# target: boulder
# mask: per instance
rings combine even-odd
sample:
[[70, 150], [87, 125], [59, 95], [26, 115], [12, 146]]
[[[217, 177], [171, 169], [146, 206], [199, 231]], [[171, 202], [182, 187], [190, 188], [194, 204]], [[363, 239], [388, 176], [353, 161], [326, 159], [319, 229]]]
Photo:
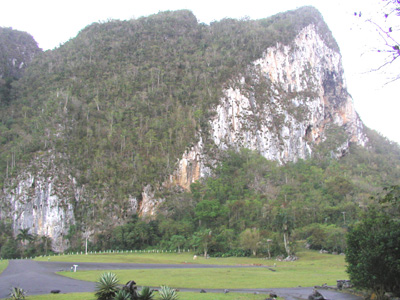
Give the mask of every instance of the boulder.
[[315, 289], [314, 289], [312, 294], [308, 296], [308, 300], [326, 300], [326, 298], [319, 292]]
[[349, 288], [353, 287], [353, 286], [350, 280], [337, 280], [337, 287], [340, 291], [343, 288]]
[[273, 293], [270, 293], [269, 296], [271, 298], [277, 298], [278, 297], [277, 294]]

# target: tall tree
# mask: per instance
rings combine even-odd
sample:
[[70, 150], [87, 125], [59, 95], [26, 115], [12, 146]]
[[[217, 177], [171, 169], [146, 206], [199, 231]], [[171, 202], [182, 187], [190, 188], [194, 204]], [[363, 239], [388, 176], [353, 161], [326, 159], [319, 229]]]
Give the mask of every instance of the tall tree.
[[175, 249], [175, 247], [178, 248], [178, 253], [182, 252], [181, 251], [181, 248], [185, 243], [186, 240], [184, 236], [180, 235], [173, 235], [171, 238], [171, 244]]
[[203, 253], [205, 258], [207, 258], [209, 249], [210, 246], [213, 241], [214, 237], [213, 238], [212, 230], [208, 228], [205, 228], [198, 231], [194, 234], [194, 238], [193, 241], [197, 244], [193, 246], [196, 246], [202, 249]]
[[346, 260], [348, 264], [347, 271], [349, 273], [351, 281], [358, 287], [370, 289], [376, 294], [378, 300], [385, 299], [384, 292], [393, 292], [400, 296], [400, 222], [390, 218], [386, 215], [373, 209], [365, 214], [364, 218], [357, 225], [350, 229], [347, 238]]
[[276, 215], [275, 220], [275, 226], [278, 231], [282, 233], [283, 237], [285, 250], [288, 256], [292, 254], [289, 237], [293, 229], [294, 224], [293, 222], [293, 218], [286, 210], [282, 210]]
[[19, 232], [16, 238], [18, 240], [24, 245], [26, 244], [26, 242], [32, 241], [34, 239], [33, 235], [29, 233], [29, 228], [25, 228], [23, 229], [19, 229]]
[[252, 251], [253, 256], [257, 256], [257, 250], [260, 248], [261, 244], [261, 239], [259, 229], [255, 228], [250, 229], [249, 227], [240, 234], [240, 243], [242, 248], [246, 250], [248, 249]]

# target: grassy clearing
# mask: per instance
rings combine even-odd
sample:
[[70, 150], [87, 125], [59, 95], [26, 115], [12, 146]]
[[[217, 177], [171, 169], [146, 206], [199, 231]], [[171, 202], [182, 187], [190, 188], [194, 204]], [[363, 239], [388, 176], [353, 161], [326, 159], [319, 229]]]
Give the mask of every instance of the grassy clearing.
[[70, 293], [66, 294], [54, 294], [38, 295], [32, 296], [34, 295], [28, 295], [27, 299], [32, 300], [83, 300], [95, 300], [96, 298], [93, 293]]
[[[96, 254], [82, 255], [64, 255], [48, 257], [43, 257], [35, 258], [36, 261], [53, 261], [77, 263], [88, 262], [111, 263], [135, 263], [182, 264], [199, 264], [222, 265], [235, 265], [252, 266], [256, 265], [267, 266], [273, 266], [275, 262], [281, 266], [286, 264], [290, 265], [294, 263], [277, 262], [274, 260], [269, 260], [262, 258], [238, 257], [214, 258], [205, 259], [205, 258], [199, 255], [195, 261], [193, 258], [193, 253], [185, 253], [125, 253]], [[295, 263], [300, 264], [304, 263], [309, 264], [311, 260], [315, 260], [318, 264], [337, 260], [339, 263], [344, 261], [343, 256], [335, 256], [312, 251], [303, 251], [298, 253], [300, 260]]]
[[100, 254], [78, 255], [64, 255], [48, 257], [44, 257], [34, 258], [38, 261], [49, 261], [72, 262], [78, 263], [87, 262], [116, 263], [143, 263], [174, 264], [204, 264], [227, 265], [267, 265], [272, 262], [262, 258], [237, 257], [217, 258], [212, 258], [206, 259], [199, 255], [195, 261], [193, 258], [193, 253], [186, 253], [188, 252], [179, 254], [175, 253], [120, 253]]
[[[236, 293], [230, 293], [226, 294], [218, 293], [207, 293], [203, 294], [191, 292], [179, 292], [178, 294], [180, 300], [260, 300], [265, 299], [265, 295], [244, 294]], [[29, 296], [29, 300], [94, 300], [96, 299], [93, 293], [72, 293], [68, 294], [49, 294], [45, 295]], [[159, 299], [156, 293], [155, 299]]]
[[7, 268], [8, 264], [8, 260], [1, 260], [0, 263], [0, 274]]
[[[134, 279], [139, 285], [148, 286], [157, 286], [166, 285], [177, 288], [226, 288], [230, 289], [237, 288], [272, 288], [320, 285], [326, 283], [329, 285], [335, 285], [337, 279], [346, 279], [348, 276], [345, 271], [345, 264], [343, 256], [337, 256], [307, 251], [299, 254], [300, 260], [293, 262], [276, 262], [275, 273], [266, 267], [250, 268], [199, 269], [167, 269], [135, 270], [111, 270], [117, 274], [122, 283]], [[98, 270], [96, 271], [83, 271], [74, 273], [68, 272], [61, 272], [58, 274], [77, 279], [91, 281], [97, 281], [99, 277], [104, 271]]]

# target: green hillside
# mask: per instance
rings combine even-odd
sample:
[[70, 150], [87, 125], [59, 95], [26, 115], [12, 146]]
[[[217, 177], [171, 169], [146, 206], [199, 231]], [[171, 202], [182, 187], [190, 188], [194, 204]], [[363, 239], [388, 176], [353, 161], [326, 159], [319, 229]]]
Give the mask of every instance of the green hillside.
[[[222, 96], [222, 89], [229, 79], [245, 73], [247, 66], [262, 55], [266, 48], [277, 43], [289, 44], [303, 27], [313, 23], [328, 46], [337, 51], [338, 47], [320, 14], [314, 8], [306, 7], [260, 20], [241, 20], [227, 19], [207, 25], [198, 22], [195, 16], [187, 10], [163, 13], [128, 21], [116, 20], [88, 25], [77, 36], [56, 49], [37, 54], [22, 76], [7, 87], [7, 101], [2, 101], [0, 113], [0, 186], [5, 189], [15, 185], [15, 177], [22, 172], [37, 172], [41, 163], [56, 153], [51, 164], [63, 174], [70, 174], [85, 191], [86, 202], [74, 203], [76, 223], [65, 238], [69, 240], [72, 249], [81, 250], [83, 246], [81, 232], [90, 227], [97, 230], [91, 242], [91, 249], [140, 249], [157, 246], [166, 248], [191, 247], [217, 255], [227, 254], [248, 255], [253, 249], [240, 246], [254, 239], [262, 242], [255, 250], [267, 252], [267, 239], [272, 240], [271, 251], [275, 254], [284, 254], [283, 237], [286, 233], [291, 242], [308, 238], [312, 247], [340, 251], [344, 250], [343, 238], [347, 226], [357, 220], [359, 213], [383, 187], [400, 183], [400, 150], [397, 144], [389, 142], [373, 131], [367, 130], [369, 144], [364, 148], [353, 145], [348, 155], [338, 161], [329, 157], [330, 145], [340, 138], [341, 131], [333, 131], [328, 140], [320, 145], [310, 160], [282, 165], [267, 160], [257, 153], [245, 149], [220, 153], [212, 176], [193, 184], [190, 192], [163, 189], [158, 196], [165, 199], [152, 221], [125, 213], [131, 197], [140, 198], [145, 185], [159, 186], [175, 169], [177, 160], [188, 147], [196, 142], [201, 131], [209, 156], [217, 153], [207, 141], [208, 119], [214, 112], [210, 109]], [[0, 233], [0, 245], [13, 249], [9, 229]], [[1, 226], [10, 227], [9, 220], [3, 218]], [[118, 222], [111, 221], [110, 214], [118, 218]], [[45, 245], [46, 241], [36, 240], [37, 244]], [[22, 251], [29, 252], [29, 246]]]

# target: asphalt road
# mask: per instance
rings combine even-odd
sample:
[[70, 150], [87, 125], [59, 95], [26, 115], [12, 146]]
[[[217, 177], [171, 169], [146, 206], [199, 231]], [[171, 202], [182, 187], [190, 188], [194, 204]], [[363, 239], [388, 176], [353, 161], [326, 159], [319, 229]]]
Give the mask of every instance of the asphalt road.
[[[82, 292], [94, 292], [96, 283], [71, 279], [55, 274], [55, 272], [62, 271], [69, 271], [74, 263], [66, 262], [40, 262], [29, 260], [11, 260], [8, 267], [0, 275], [0, 299], [8, 297], [12, 287], [18, 287], [22, 288], [30, 295], [49, 294], [51, 290], [59, 290], [63, 293]], [[149, 269], [172, 268], [222, 268], [243, 267], [245, 266], [225, 266], [209, 265], [179, 264], [175, 265], [157, 264], [134, 264], [112, 263], [80, 263], [77, 271], [88, 270], [127, 269]], [[288, 300], [307, 299], [314, 289], [312, 287], [308, 288], [299, 287], [299, 288], [254, 289], [231, 289], [230, 292], [254, 293], [266, 294], [273, 293]], [[332, 300], [362, 300], [362, 298], [349, 294], [326, 290], [320, 290], [321, 294], [326, 298]], [[224, 292], [224, 289], [206, 289], [207, 292]], [[180, 291], [189, 291], [200, 292], [200, 289], [180, 289]]]

